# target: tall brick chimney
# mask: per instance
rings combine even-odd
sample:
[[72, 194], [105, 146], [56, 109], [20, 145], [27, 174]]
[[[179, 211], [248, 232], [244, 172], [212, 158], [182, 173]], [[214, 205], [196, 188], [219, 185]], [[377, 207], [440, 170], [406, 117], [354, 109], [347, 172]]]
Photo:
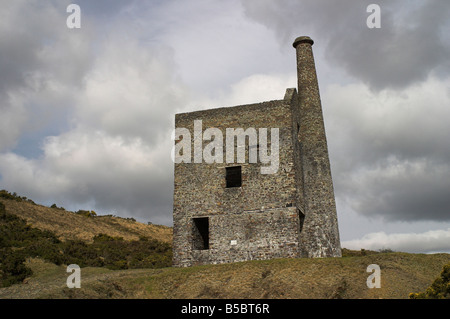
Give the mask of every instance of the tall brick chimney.
[[301, 159], [303, 175], [303, 190], [305, 217], [300, 240], [304, 257], [341, 257], [341, 252], [335, 200], [325, 130], [315, 64], [312, 50], [313, 40], [305, 35], [295, 39], [293, 45], [296, 50], [297, 60], [298, 90], [298, 103], [300, 110], [300, 124], [299, 139], [301, 146]]

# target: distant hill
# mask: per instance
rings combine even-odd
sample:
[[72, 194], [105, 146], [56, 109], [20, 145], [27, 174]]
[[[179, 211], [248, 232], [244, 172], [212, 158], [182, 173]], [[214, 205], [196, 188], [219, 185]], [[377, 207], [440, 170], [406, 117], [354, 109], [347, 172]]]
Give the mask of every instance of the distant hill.
[[36, 204], [32, 201], [9, 193], [5, 191], [1, 191], [0, 198], [0, 202], [4, 204], [7, 212], [23, 218], [32, 226], [44, 230], [48, 230], [53, 232], [62, 240], [70, 239], [74, 240], [76, 239], [91, 242], [94, 236], [102, 233], [114, 237], [121, 237], [125, 240], [137, 240], [141, 236], [147, 237], [168, 243], [172, 243], [172, 228], [166, 226], [140, 223], [133, 220], [109, 215], [105, 216], [96, 216], [86, 217], [86, 215], [68, 211], [61, 208], [52, 208]]
[[33, 201], [3, 190], [0, 193], [0, 287], [6, 287], [20, 283], [31, 276], [38, 275], [26, 262], [34, 258], [58, 266], [63, 265], [76, 264], [81, 267], [103, 267], [107, 269], [114, 270], [169, 267], [172, 263], [172, 248], [171, 244], [172, 232], [171, 227], [140, 223], [131, 218], [123, 218], [112, 216], [99, 216], [93, 211], [85, 211], [71, 212], [53, 205], [49, 207], [35, 204]]

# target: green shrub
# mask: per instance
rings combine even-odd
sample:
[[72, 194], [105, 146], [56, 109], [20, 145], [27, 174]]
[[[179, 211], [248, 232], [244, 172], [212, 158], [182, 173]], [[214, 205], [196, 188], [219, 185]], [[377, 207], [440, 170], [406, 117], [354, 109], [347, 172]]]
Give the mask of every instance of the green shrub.
[[55, 204], [53, 204], [49, 207], [52, 208], [61, 210], [65, 210], [65, 208], [63, 207], [59, 207]]
[[78, 211], [74, 213], [87, 217], [93, 217], [97, 216], [96, 212], [92, 210], [91, 211], [83, 210], [78, 210]]
[[48, 261], [57, 265], [60, 265], [64, 263], [64, 256], [60, 250], [59, 245], [53, 241], [49, 239], [45, 238], [41, 238], [41, 239], [37, 241], [32, 243], [26, 247], [25, 251], [27, 256], [32, 257], [38, 257]]
[[100, 233], [102, 234], [95, 235], [93, 238], [94, 242], [105, 242], [118, 240], [121, 241], [123, 240], [123, 237], [113, 237], [106, 234]]
[[4, 288], [13, 284], [22, 282], [25, 278], [30, 276], [32, 273], [31, 269], [25, 266], [25, 256], [20, 252], [9, 250], [2, 252], [1, 265], [0, 269], [1, 271], [1, 281], [0, 285]]
[[25, 220], [14, 215], [6, 212], [2, 203], [0, 203], [0, 241], [4, 247], [24, 247], [42, 239], [47, 240], [54, 244], [59, 243], [59, 240], [55, 234], [47, 230], [42, 230], [34, 228], [27, 224]]
[[64, 256], [64, 264], [76, 264], [82, 267], [92, 266], [95, 267], [99, 267], [103, 266], [103, 262], [97, 250], [93, 246], [86, 243], [80, 240], [73, 240], [65, 242], [62, 246], [62, 252]]
[[[113, 237], [106, 234], [99, 234], [93, 237], [93, 243], [89, 243], [79, 240], [69, 240], [65, 242], [60, 241], [53, 232], [32, 227], [23, 219], [13, 214], [6, 212], [5, 206], [0, 201], [0, 286], [6, 286], [23, 281], [26, 277], [31, 275], [31, 270], [23, 263], [27, 257], [38, 257], [57, 265], [66, 264], [76, 264], [82, 267], [106, 267], [113, 270], [133, 268], [158, 268], [171, 266], [172, 258], [172, 249], [170, 244], [162, 242], [142, 236], [138, 240], [126, 241], [121, 237]], [[97, 216], [94, 211], [80, 211], [76, 213], [89, 217]], [[0, 191], [0, 196], [16, 198], [12, 194]]]
[[443, 269], [440, 275], [424, 292], [416, 293], [412, 293], [409, 295], [410, 299], [450, 299], [450, 263], [445, 265], [444, 265]]
[[[15, 192], [11, 194], [11, 193], [5, 190], [0, 190], [0, 198], [3, 198], [11, 200], [15, 200], [19, 202], [23, 201], [22, 200], [22, 198], [15, 193]], [[26, 200], [26, 197], [25, 198]]]
[[126, 269], [128, 268], [128, 264], [126, 260], [123, 259], [115, 261], [107, 266], [109, 269], [116, 270], [121, 270]]

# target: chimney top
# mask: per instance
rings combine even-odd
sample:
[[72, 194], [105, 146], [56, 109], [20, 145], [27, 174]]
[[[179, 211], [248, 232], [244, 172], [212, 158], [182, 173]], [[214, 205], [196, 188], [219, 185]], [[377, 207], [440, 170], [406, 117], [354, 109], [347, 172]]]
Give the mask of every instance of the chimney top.
[[298, 44], [303, 43], [308, 43], [312, 45], [313, 45], [314, 41], [308, 36], [301, 36], [296, 38], [293, 44], [293, 47], [296, 48]]

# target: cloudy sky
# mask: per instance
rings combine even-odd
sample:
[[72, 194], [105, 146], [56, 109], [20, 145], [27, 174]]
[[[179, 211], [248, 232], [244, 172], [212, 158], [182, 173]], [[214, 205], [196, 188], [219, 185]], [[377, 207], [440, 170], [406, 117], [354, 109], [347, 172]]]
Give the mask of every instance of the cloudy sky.
[[[297, 0], [288, 1], [254, 0], [211, 1], [201, 0], [170, 1], [62, 0], [0, 0], [0, 188], [26, 196], [41, 204], [62, 206], [69, 210], [92, 209], [101, 214], [110, 214], [168, 225], [172, 224], [173, 164], [170, 157], [175, 113], [201, 109], [250, 103], [283, 98], [286, 88], [296, 87], [296, 60], [292, 42], [298, 35], [312, 36], [330, 153], [342, 246], [354, 249], [388, 249], [413, 252], [450, 252], [450, 3], [446, 0], [411, 1]], [[65, 10], [72, 1], [81, 8], [81, 28], [68, 28], [66, 22], [71, 13]], [[368, 6], [371, 2], [380, 6], [380, 28], [367, 28]]]

